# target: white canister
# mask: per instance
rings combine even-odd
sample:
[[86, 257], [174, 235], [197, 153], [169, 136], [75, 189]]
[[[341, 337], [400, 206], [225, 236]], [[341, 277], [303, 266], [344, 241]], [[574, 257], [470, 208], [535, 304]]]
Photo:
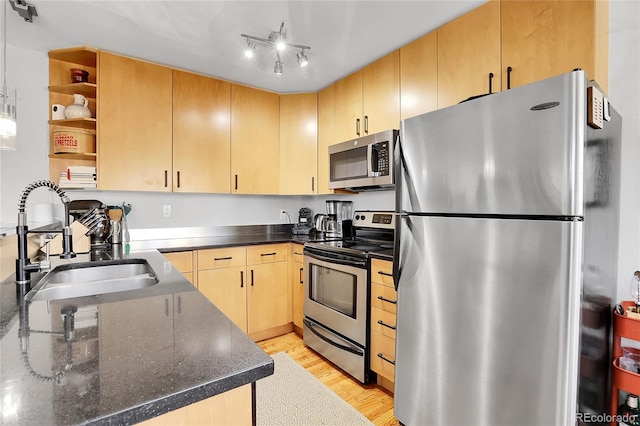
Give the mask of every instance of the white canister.
[[54, 120], [58, 120], [65, 119], [65, 111], [66, 107], [64, 105], [58, 104], [53, 104], [52, 107], [51, 119]]
[[46, 225], [54, 223], [54, 213], [53, 204], [47, 203], [38, 203], [33, 206], [33, 210], [31, 220], [34, 223], [40, 225]]

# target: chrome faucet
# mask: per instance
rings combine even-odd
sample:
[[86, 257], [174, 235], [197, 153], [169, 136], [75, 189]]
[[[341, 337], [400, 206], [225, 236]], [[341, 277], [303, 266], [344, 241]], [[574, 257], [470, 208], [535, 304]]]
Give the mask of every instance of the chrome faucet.
[[39, 263], [31, 263], [27, 253], [27, 234], [30, 232], [27, 226], [26, 203], [28, 195], [35, 189], [41, 187], [46, 187], [56, 192], [60, 198], [64, 206], [65, 216], [63, 231], [63, 248], [59, 258], [67, 259], [76, 257], [72, 245], [72, 234], [69, 219], [69, 199], [63, 191], [56, 185], [52, 182], [47, 180], [39, 180], [27, 186], [24, 190], [19, 201], [19, 206], [17, 230], [18, 248], [18, 257], [16, 260], [16, 283], [18, 286], [23, 285], [29, 282], [31, 273], [43, 270], [43, 264]]

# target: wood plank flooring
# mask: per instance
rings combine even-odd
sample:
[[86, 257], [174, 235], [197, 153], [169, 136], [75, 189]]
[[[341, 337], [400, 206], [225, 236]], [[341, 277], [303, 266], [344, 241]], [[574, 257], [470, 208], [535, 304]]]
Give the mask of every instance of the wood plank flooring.
[[322, 382], [376, 425], [390, 426], [399, 424], [398, 420], [393, 416], [393, 397], [391, 393], [376, 384], [363, 385], [305, 346], [302, 339], [294, 332], [285, 335], [265, 340], [257, 343], [264, 351], [271, 355], [280, 352], [285, 352]]

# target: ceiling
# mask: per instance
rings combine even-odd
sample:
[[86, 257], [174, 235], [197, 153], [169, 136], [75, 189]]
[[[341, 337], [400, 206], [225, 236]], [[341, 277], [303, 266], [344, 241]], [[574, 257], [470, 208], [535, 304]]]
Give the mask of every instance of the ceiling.
[[[27, 23], [9, 8], [7, 15], [7, 44], [44, 52], [52, 49], [84, 45], [281, 93], [317, 91], [481, 4], [487, 0], [373, 1], [369, 0], [345, 1], [188, 1], [184, 0], [118, 1], [75, 0], [71, 1], [43, 0], [27, 0], [38, 9], [32, 23]], [[252, 61], [244, 57], [243, 52], [246, 42], [241, 33], [267, 38], [270, 32], [278, 30], [283, 21], [289, 43], [311, 46], [311, 50], [306, 52], [310, 61], [306, 68], [298, 67], [295, 55], [300, 50], [290, 49], [283, 55], [284, 71], [282, 75], [274, 75], [275, 52], [265, 44], [257, 46], [257, 55]]]

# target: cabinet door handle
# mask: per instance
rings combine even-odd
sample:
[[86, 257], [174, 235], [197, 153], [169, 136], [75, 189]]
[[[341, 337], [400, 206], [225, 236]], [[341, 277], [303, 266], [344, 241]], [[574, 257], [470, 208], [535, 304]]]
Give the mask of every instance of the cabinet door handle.
[[294, 252], [295, 255], [302, 255], [303, 253], [298, 252]]
[[262, 253], [259, 255], [264, 256], [272, 256], [277, 254], [276, 252], [272, 252], [270, 253]]
[[511, 73], [513, 69], [511, 66], [508, 66], [507, 69], [507, 89], [508, 91], [511, 87]]
[[251, 286], [254, 286], [254, 270], [251, 270]]
[[214, 261], [229, 260], [230, 260], [234, 257], [229, 256], [229, 257], [214, 258]]
[[378, 274], [385, 276], [393, 277], [393, 275], [392, 274], [381, 271], [378, 271]]
[[364, 133], [367, 134], [368, 134], [368, 117], [366, 114], [364, 117]]
[[181, 298], [182, 297], [178, 296], [178, 314], [181, 314]]
[[492, 72], [490, 72], [488, 77], [489, 79], [489, 94], [492, 94], [492, 82], [494, 75]]
[[385, 302], [387, 302], [393, 304], [397, 304], [397, 300], [393, 300], [387, 299], [382, 296], [378, 296], [377, 298], [382, 301]]
[[393, 361], [383, 356], [382, 353], [378, 353], [377, 356], [383, 360], [393, 365], [395, 365], [395, 361]]
[[358, 117], [356, 120], [356, 132], [357, 136], [360, 136], [360, 120]]
[[164, 186], [165, 188], [168, 187], [168, 170], [164, 170]]
[[300, 268], [299, 271], [299, 283], [302, 284], [303, 284], [303, 278], [302, 276], [303, 272], [303, 268]]
[[169, 316], [169, 299], [167, 298], [165, 298], [165, 312], [166, 316]]
[[311, 191], [314, 192], [315, 192], [315, 184], [314, 186], [315, 181], [315, 177], [312, 177], [311, 180]]
[[383, 326], [393, 330], [396, 330], [396, 326], [392, 326], [385, 323], [381, 320], [378, 320], [377, 323]]
[[241, 284], [241, 288], [245, 287], [244, 286], [244, 271], [240, 271]]
[[239, 175], [235, 174], [235, 190], [238, 190], [238, 176]]
[[177, 188], [180, 188], [180, 171], [177, 171]]

